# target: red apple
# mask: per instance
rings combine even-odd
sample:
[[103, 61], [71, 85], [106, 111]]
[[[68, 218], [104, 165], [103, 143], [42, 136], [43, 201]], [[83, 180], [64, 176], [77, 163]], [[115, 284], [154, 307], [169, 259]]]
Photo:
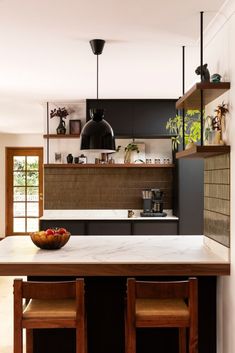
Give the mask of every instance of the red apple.
[[47, 234], [45, 235], [54, 235], [55, 231], [52, 229], [47, 229], [45, 233]]
[[65, 228], [60, 228], [57, 230], [55, 231], [60, 234], [64, 234], [68, 232], [67, 231]]

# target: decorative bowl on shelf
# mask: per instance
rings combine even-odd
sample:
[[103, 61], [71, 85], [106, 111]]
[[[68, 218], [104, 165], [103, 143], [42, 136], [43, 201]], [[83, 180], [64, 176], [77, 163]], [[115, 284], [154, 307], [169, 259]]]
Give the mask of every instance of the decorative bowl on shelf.
[[63, 228], [58, 228], [60, 229], [48, 229], [45, 231], [41, 231], [35, 232], [30, 234], [31, 239], [35, 245], [41, 249], [52, 250], [60, 249], [62, 247], [67, 243], [69, 239], [71, 234], [67, 230]]

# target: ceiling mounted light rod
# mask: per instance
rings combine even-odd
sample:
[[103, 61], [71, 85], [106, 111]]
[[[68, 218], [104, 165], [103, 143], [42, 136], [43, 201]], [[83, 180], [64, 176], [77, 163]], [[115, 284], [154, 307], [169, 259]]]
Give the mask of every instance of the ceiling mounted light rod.
[[[202, 69], [203, 63], [203, 16], [204, 12], [202, 10], [200, 13], [200, 63]], [[203, 76], [203, 72], [201, 68], [201, 81], [203, 81], [202, 76]]]
[[90, 41], [90, 44], [93, 52], [97, 57], [97, 101], [99, 98], [99, 55], [101, 55], [102, 54], [105, 42], [104, 40], [100, 39], [94, 39]]
[[105, 153], [111, 153], [116, 151], [115, 145], [115, 141], [113, 132], [112, 128], [108, 122], [103, 119], [105, 111], [101, 108], [98, 108], [99, 92], [99, 55], [101, 55], [104, 47], [105, 41], [101, 39], [94, 39], [90, 41], [90, 43], [93, 52], [97, 57], [97, 72], [96, 77], [97, 81], [96, 86], [96, 91], [97, 107], [90, 109], [90, 114], [91, 120], [87, 121], [83, 128], [81, 132], [81, 150], [85, 150], [89, 151]]
[[[201, 83], [203, 80], [203, 16], [204, 12], [202, 10], [200, 13], [200, 57], [201, 75]], [[203, 146], [203, 130], [204, 126], [203, 117], [204, 99], [203, 95], [203, 91], [201, 88], [200, 95], [200, 118], [201, 130], [201, 134], [200, 138], [201, 146]]]
[[[182, 93], [184, 96], [185, 92], [185, 46], [182, 46]], [[183, 129], [182, 133], [182, 137], [183, 151], [185, 148], [185, 110], [183, 107], [182, 112], [182, 125]]]

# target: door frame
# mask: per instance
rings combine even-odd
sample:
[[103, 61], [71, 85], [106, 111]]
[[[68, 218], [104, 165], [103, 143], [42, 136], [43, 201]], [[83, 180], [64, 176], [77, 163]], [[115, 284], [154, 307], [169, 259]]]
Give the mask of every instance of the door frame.
[[[39, 176], [40, 174], [39, 183], [39, 217], [41, 217], [43, 213], [43, 147], [5, 147], [5, 236], [14, 235], [13, 230], [13, 194], [12, 190], [13, 184], [13, 173], [9, 172], [14, 170], [12, 164], [13, 160], [13, 156], [20, 156], [24, 155], [23, 152], [27, 156], [34, 156], [36, 150], [39, 157]], [[27, 235], [27, 233], [17, 233], [17, 235]]]

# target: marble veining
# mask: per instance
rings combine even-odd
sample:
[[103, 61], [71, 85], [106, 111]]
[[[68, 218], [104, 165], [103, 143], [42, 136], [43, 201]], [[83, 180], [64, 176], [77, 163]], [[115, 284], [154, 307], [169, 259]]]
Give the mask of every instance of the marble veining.
[[167, 217], [141, 217], [139, 213], [143, 210], [134, 210], [134, 216], [130, 218], [127, 217], [128, 211], [127, 209], [122, 209], [110, 210], [106, 209], [102, 210], [101, 209], [97, 210], [66, 210], [67, 209], [61, 210], [51, 210], [47, 209], [49, 210], [44, 210], [43, 216], [39, 219], [46, 220], [62, 220], [60, 219], [69, 220], [139, 220], [155, 220], [153, 221], [160, 220], [158, 221], [165, 220], [178, 220], [178, 218], [172, 214], [172, 210], [163, 210], [167, 213]]
[[215, 253], [203, 244], [203, 236], [71, 236], [69, 241], [62, 249], [54, 251], [38, 249], [32, 242], [30, 236], [14, 236], [6, 238], [0, 242], [0, 266], [3, 264], [41, 264], [45, 263], [52, 264], [147, 264], [214, 264], [212, 263], [228, 264], [229, 261]]

